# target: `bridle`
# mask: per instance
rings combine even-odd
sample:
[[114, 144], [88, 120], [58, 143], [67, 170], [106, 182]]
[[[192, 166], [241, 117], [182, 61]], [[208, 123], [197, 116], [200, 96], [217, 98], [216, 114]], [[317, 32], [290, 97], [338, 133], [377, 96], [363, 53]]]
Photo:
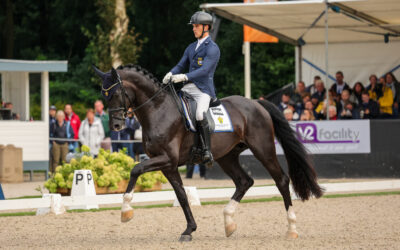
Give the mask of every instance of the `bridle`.
[[[113, 84], [110, 88], [106, 89], [105, 90], [102, 86], [102, 90], [106, 92], [119, 85], [122, 96], [123, 107], [113, 108], [111, 108], [108, 110], [110, 114], [111, 118], [119, 120], [125, 120], [126, 116], [127, 115], [132, 114], [136, 111], [144, 106], [151, 101], [156, 97], [164, 90], [168, 87], [173, 87], [171, 81], [167, 84], [163, 86], [151, 97], [143, 103], [135, 108], [131, 111], [129, 111], [126, 107], [126, 101], [125, 97], [127, 97], [129, 101], [129, 108], [133, 103], [133, 102], [127, 93], [123, 85], [119, 75], [116, 77], [118, 77], [117, 82]], [[115, 116], [111, 113], [117, 112], [121, 112], [119, 111], [123, 111], [122, 115], [121, 117], [117, 116]]]

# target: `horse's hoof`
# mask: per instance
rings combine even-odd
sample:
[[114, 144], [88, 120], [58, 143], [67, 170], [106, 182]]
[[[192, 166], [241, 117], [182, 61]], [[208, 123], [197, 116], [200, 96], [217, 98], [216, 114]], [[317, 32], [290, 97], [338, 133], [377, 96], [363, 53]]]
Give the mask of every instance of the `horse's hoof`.
[[180, 240], [179, 238], [179, 242], [187, 242], [192, 241], [192, 236], [190, 235], [181, 235]]
[[132, 208], [131, 210], [129, 210], [121, 212], [121, 222], [125, 222], [123, 223], [130, 221], [133, 217], [133, 215], [134, 213]]
[[225, 229], [226, 237], [230, 237], [236, 230], [237, 228], [237, 224], [233, 222], [234, 223], [232, 223], [225, 227]]
[[287, 232], [286, 236], [288, 240], [289, 239], [294, 239], [298, 238], [298, 233], [296, 232], [290, 231], [292, 232]]

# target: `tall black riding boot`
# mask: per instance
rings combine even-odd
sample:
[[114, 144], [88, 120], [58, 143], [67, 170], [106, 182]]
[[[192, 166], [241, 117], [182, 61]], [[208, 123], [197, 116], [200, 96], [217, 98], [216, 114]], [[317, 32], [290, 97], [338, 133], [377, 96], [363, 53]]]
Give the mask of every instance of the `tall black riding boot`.
[[213, 157], [211, 151], [211, 145], [210, 134], [211, 132], [209, 127], [208, 120], [207, 120], [204, 115], [204, 119], [202, 121], [198, 121], [197, 123], [197, 127], [199, 130], [201, 138], [201, 144], [203, 147], [203, 162], [207, 167], [211, 167], [213, 162]]

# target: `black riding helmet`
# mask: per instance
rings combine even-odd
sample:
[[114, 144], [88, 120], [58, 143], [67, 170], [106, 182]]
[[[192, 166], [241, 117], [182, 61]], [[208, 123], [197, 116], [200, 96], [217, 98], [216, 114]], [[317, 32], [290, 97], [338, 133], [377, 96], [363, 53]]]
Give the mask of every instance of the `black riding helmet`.
[[209, 25], [209, 31], [204, 31], [204, 26], [203, 29], [202, 36], [205, 32], [209, 32], [212, 28], [213, 21], [213, 17], [209, 14], [203, 11], [197, 11], [197, 12], [193, 14], [188, 25], [197, 24]]

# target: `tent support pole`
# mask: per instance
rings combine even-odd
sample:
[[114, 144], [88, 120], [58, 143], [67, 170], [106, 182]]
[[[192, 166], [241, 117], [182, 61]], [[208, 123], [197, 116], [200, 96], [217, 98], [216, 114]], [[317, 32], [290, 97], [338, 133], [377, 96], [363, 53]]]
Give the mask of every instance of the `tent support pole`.
[[244, 68], [245, 78], [245, 97], [251, 99], [251, 70], [250, 63], [251, 65], [250, 54], [250, 42], [246, 41], [245, 41], [243, 45], [244, 58], [245, 62], [244, 64], [245, 70]]
[[325, 0], [325, 76], [326, 96], [325, 102], [326, 106], [326, 119], [329, 120], [329, 87], [330, 87], [328, 83], [329, 77], [329, 69], [328, 50], [328, 17], [329, 7], [328, 2], [329, 1]]

